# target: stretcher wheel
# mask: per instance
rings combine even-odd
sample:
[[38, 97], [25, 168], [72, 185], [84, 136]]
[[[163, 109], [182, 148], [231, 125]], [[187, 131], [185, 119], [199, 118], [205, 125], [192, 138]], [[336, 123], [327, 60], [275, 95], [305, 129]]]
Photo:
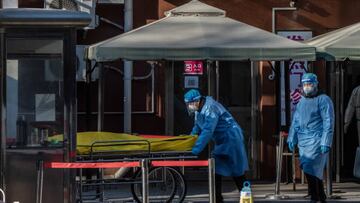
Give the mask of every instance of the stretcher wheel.
[[[149, 171], [149, 198], [150, 202], [182, 202], [185, 197], [186, 191], [186, 187], [184, 179], [181, 173], [179, 173], [176, 169], [169, 167], [159, 167], [153, 168]], [[135, 180], [139, 180], [138, 183], [131, 184], [131, 191], [135, 200], [140, 203], [142, 198], [141, 172], [141, 170], [139, 170], [134, 177]], [[179, 189], [176, 187], [181, 187]]]
[[179, 203], [183, 202], [186, 196], [187, 191], [187, 187], [185, 179], [182, 173], [179, 171], [173, 168], [172, 168], [173, 170], [171, 171], [173, 174], [175, 178], [176, 184], [176, 189], [175, 194], [171, 202], [174, 203]]

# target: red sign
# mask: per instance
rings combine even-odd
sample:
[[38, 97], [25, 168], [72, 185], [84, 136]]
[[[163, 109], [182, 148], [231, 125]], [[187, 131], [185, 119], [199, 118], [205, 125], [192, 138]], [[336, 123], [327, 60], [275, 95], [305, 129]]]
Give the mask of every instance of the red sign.
[[203, 73], [203, 62], [201, 61], [184, 61], [184, 74], [195, 75], [202, 75]]

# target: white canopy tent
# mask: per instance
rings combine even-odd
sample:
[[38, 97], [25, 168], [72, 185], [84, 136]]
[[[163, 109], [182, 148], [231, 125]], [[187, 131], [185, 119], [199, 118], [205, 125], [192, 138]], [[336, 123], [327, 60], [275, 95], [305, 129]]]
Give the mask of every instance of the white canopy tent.
[[306, 44], [316, 47], [316, 51], [319, 58], [323, 58], [329, 61], [342, 61], [346, 59], [355, 60], [360, 60], [360, 22], [352, 25], [339, 29], [333, 31], [322, 35], [320, 35], [307, 41]]
[[197, 59], [220, 60], [251, 60], [255, 61], [264, 60], [315, 60], [315, 48], [311, 46], [290, 40], [241, 22], [226, 17], [224, 11], [202, 3], [196, 0], [194, 0], [186, 4], [168, 12], [166, 17], [147, 25], [90, 46], [87, 52], [87, 58], [91, 60], [95, 60], [99, 62], [112, 61], [120, 58], [130, 60], [182, 60]]
[[[196, 0], [193, 0], [188, 3], [165, 13], [166, 17], [144, 26], [101, 42], [92, 45], [87, 48], [86, 55], [87, 59], [102, 62], [113, 61], [118, 59], [133, 60], [165, 60], [172, 61], [195, 60], [211, 60], [222, 61], [227, 60], [238, 61], [242, 60], [261, 61], [271, 61], [304, 60], [312, 61], [316, 59], [315, 48], [311, 46], [294, 41], [288, 39], [250, 25], [228, 18], [223, 10], [207, 5]], [[173, 78], [171, 68], [167, 68], [165, 75], [166, 92], [169, 92], [165, 96], [166, 104], [167, 122], [171, 124], [173, 121], [172, 109], [174, 97], [173, 94], [173, 81], [171, 82], [169, 78]], [[129, 115], [124, 114], [124, 120], [131, 120]], [[252, 108], [256, 115], [256, 108]], [[128, 88], [124, 85], [124, 89]], [[98, 98], [102, 98], [100, 94]], [[99, 118], [103, 117], [99, 114]]]
[[[311, 39], [305, 42], [305, 43], [316, 48], [317, 59], [323, 59], [330, 62], [326, 64], [333, 76], [330, 80], [330, 96], [335, 100], [335, 108], [339, 110], [335, 112], [335, 120], [343, 120], [344, 116], [344, 112], [340, 110], [344, 105], [345, 100], [344, 91], [344, 72], [345, 60], [348, 59], [356, 61], [360, 61], [360, 23], [356, 23], [318, 36]], [[336, 141], [334, 145], [335, 150], [336, 170], [336, 180], [340, 182], [341, 158], [341, 150], [344, 147], [342, 141], [340, 141], [341, 137], [344, 135], [343, 130], [342, 122], [336, 122], [335, 125]], [[329, 177], [327, 183], [327, 194], [332, 194], [332, 181]], [[331, 173], [330, 167], [330, 163], [328, 163], [328, 173]]]

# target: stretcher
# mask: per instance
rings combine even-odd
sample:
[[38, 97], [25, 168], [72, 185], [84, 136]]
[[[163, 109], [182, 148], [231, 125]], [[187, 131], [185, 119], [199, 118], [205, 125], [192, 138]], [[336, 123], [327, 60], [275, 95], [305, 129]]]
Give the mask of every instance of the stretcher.
[[[180, 161], [198, 158], [190, 152], [197, 138], [196, 136], [185, 135], [175, 136], [133, 135], [117, 133], [103, 132], [82, 132], [77, 134], [76, 162], [80, 164], [82, 163], [97, 163], [107, 165], [103, 162], [110, 163], [128, 162], [133, 163], [145, 159], [150, 161], [151, 164], [153, 160], [155, 165], [151, 165], [149, 172], [149, 197], [157, 202], [182, 202], [186, 195], [186, 182], [181, 172], [177, 166], [181, 165]], [[103, 169], [95, 170], [97, 179], [83, 179], [83, 170], [79, 164], [78, 169], [77, 187], [78, 185], [78, 201], [82, 202], [98, 200], [100, 202], [107, 201], [104, 192], [104, 188], [108, 185], [112, 185], [130, 184], [131, 192], [134, 200], [140, 203], [142, 198], [141, 187], [141, 170], [137, 167], [129, 166], [133, 168], [123, 167], [116, 172], [120, 171], [124, 174], [110, 178], [105, 178]], [[49, 143], [55, 143], [60, 142], [64, 139], [62, 135], [57, 135], [49, 138]], [[83, 192], [85, 187], [96, 187], [96, 194], [87, 194]], [[164, 166], [156, 166], [157, 161], [163, 161], [168, 159], [170, 165]], [[94, 169], [99, 167], [94, 164]]]

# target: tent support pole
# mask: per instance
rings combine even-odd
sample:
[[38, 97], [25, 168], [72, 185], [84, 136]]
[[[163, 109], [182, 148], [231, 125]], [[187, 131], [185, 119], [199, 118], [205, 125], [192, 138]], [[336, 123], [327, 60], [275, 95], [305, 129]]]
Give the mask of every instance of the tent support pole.
[[219, 100], [219, 88], [220, 84], [219, 83], [220, 79], [219, 66], [219, 61], [217, 61], [216, 60], [215, 65], [216, 71], [215, 69], [216, 75], [216, 95], [215, 97], [218, 102]]
[[[125, 59], [124, 64], [124, 132], [127, 133], [131, 133], [132, 131], [132, 100], [132, 86], [133, 66], [133, 62], [131, 61], [126, 61]], [[133, 27], [133, 1], [131, 0], [125, 0], [125, 4], [124, 13], [125, 18], [124, 27], [124, 31], [126, 32], [130, 31]]]
[[165, 131], [166, 135], [173, 135], [174, 133], [174, 61], [170, 61], [172, 62], [166, 62], [166, 66], [169, 66], [165, 68]]
[[[335, 152], [336, 160], [336, 182], [340, 182], [340, 139], [341, 133], [340, 128], [340, 122], [335, 122], [335, 130], [336, 128], [335, 135], [335, 139], [336, 143], [335, 147], [336, 153]], [[340, 103], [341, 101], [340, 96], [341, 98], [341, 92], [340, 88], [341, 82], [340, 84], [341, 78], [341, 67], [340, 65], [336, 67], [336, 81], [335, 83], [337, 88], [336, 89], [336, 99], [335, 108], [339, 110], [335, 112], [335, 120], [340, 121], [341, 117], [339, 109], [342, 108], [342, 107]]]
[[206, 63], [208, 79], [208, 96], [211, 96], [216, 99], [216, 94], [217, 90], [216, 89], [216, 76], [217, 78], [215, 71], [215, 67], [214, 69], [213, 62], [208, 60], [207, 59]]
[[131, 133], [132, 131], [131, 127], [132, 113], [132, 79], [133, 69], [133, 65], [132, 61], [124, 61], [124, 132], [127, 133]]
[[[208, 89], [208, 96], [215, 98], [218, 102], [216, 86], [217, 84], [217, 77], [215, 68], [213, 65], [213, 61], [207, 60], [206, 60], [206, 65], [207, 77]], [[209, 159], [211, 157], [211, 153], [214, 148], [214, 143], [210, 142], [208, 145], [208, 155]]]
[[257, 166], [258, 160], [258, 143], [259, 125], [258, 127], [259, 119], [259, 83], [258, 85], [259, 77], [259, 62], [253, 62], [252, 60], [251, 65], [251, 117], [253, 118], [251, 122], [251, 157], [253, 161], [253, 169], [254, 173], [253, 176], [254, 178], [258, 178], [258, 164]]
[[104, 68], [102, 63], [99, 63], [98, 68], [99, 69], [98, 74], [99, 79], [98, 80], [98, 116], [97, 127], [97, 131], [103, 131], [104, 109]]

